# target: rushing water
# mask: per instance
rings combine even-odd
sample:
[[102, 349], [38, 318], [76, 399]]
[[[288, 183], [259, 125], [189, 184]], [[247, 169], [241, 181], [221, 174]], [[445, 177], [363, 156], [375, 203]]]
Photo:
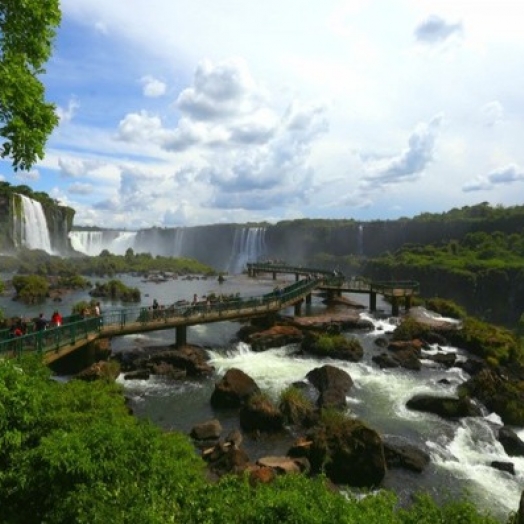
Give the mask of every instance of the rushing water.
[[[502, 519], [517, 508], [524, 479], [524, 458], [508, 457], [496, 437], [501, 422], [497, 415], [486, 413], [486, 417], [447, 421], [437, 416], [408, 410], [405, 406], [408, 399], [418, 393], [453, 395], [457, 385], [469, 378], [460, 368], [442, 369], [426, 359], [420, 372], [397, 369], [380, 370], [370, 358], [381, 351], [374, 343], [376, 338], [396, 328], [393, 319], [373, 317], [363, 311], [363, 316], [372, 320], [375, 327], [373, 331], [348, 334], [359, 338], [365, 350], [365, 358], [359, 363], [328, 360], [349, 373], [355, 383], [348, 396], [348, 413], [364, 420], [389, 440], [416, 445], [430, 454], [432, 462], [421, 475], [401, 470], [388, 471], [383, 486], [395, 490], [404, 501], [415, 491], [428, 491], [438, 500], [451, 496], [460, 496], [465, 489], [477, 504]], [[202, 380], [174, 381], [159, 377], [144, 381], [129, 381], [119, 378], [137, 416], [147, 418], [163, 428], [189, 432], [193, 425], [217, 417], [225, 429], [239, 428], [237, 412], [214, 411], [209, 403], [214, 384], [230, 367], [240, 368], [251, 376], [260, 387], [276, 399], [281, 391], [295, 381], [303, 380], [310, 370], [328, 361], [297, 356], [293, 345], [258, 353], [253, 352], [249, 346], [234, 339], [240, 325], [234, 321], [188, 327], [188, 342], [206, 347], [216, 372], [213, 378]], [[179, 299], [190, 299], [195, 292], [200, 296], [212, 293], [239, 293], [243, 296], [263, 294], [277, 284], [271, 279], [249, 279], [245, 276], [238, 276], [220, 284], [215, 280], [175, 280], [162, 284], [143, 282], [138, 278], [121, 276], [126, 284], [139, 287], [142, 292], [142, 304], [149, 305], [155, 297], [161, 304], [170, 304]], [[131, 348], [170, 344], [176, 339], [174, 329], [144, 334], [114, 338], [111, 345], [114, 352], [125, 351]], [[263, 437], [256, 441], [245, 436], [244, 444], [252, 460], [270, 454], [285, 454], [295, 435], [284, 437]], [[493, 460], [511, 462], [515, 465], [515, 476], [496, 470], [488, 465]], [[70, 305], [86, 296], [78, 293], [65, 298], [59, 309], [64, 314], [68, 314]], [[0, 306], [10, 312], [21, 308], [4, 296], [0, 298]], [[326, 310], [319, 297], [314, 297], [310, 312]], [[42, 309], [51, 312], [55, 305], [29, 307], [31, 315]], [[362, 302], [365, 296], [357, 295], [349, 298]], [[106, 301], [102, 306], [107, 309], [116, 305]], [[524, 428], [515, 428], [523, 438]], [[442, 351], [458, 351], [450, 346]]]

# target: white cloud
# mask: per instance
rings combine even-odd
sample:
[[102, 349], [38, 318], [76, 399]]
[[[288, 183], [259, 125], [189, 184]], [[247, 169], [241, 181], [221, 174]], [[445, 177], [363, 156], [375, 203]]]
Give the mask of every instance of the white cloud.
[[35, 182], [39, 180], [40, 178], [40, 174], [38, 170], [34, 169], [33, 169], [29, 171], [18, 171], [15, 176], [16, 179], [20, 181], [27, 182]]
[[484, 104], [481, 108], [481, 114], [484, 125], [492, 127], [504, 120], [504, 109], [502, 105], [499, 101], [495, 100]]
[[517, 182], [524, 182], [524, 169], [519, 168], [516, 164], [511, 164], [492, 171], [485, 176], [478, 176], [472, 180], [467, 182], [462, 188], [464, 192], [470, 192], [484, 190], [490, 190], [497, 185], [508, 185]]
[[76, 99], [71, 98], [68, 103], [67, 108], [62, 108], [64, 107], [57, 106], [56, 113], [58, 117], [61, 124], [69, 123], [75, 115], [77, 110], [80, 106]]
[[92, 194], [95, 190], [93, 186], [94, 185], [88, 184], [76, 183], [70, 185], [67, 190], [70, 194], [87, 195], [88, 195]]
[[417, 41], [424, 44], [439, 44], [453, 37], [461, 36], [463, 31], [462, 23], [447, 23], [444, 19], [437, 15], [431, 15], [418, 25], [415, 30], [415, 36]]
[[143, 94], [147, 97], [154, 98], [162, 96], [166, 93], [167, 89], [167, 85], [163, 82], [151, 76], [148, 75], [141, 78], [141, 82], [143, 86]]
[[422, 176], [425, 170], [434, 158], [435, 142], [441, 126], [442, 116], [438, 115], [431, 119], [429, 123], [419, 124], [409, 138], [408, 147], [398, 154], [390, 157], [364, 159], [364, 166], [365, 172], [362, 187], [368, 187], [374, 184], [389, 185], [416, 180]]

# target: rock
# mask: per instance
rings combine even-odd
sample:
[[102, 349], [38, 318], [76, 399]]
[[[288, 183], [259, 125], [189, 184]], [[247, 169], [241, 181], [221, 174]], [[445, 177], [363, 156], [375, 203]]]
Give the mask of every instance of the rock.
[[253, 351], [264, 351], [268, 349], [300, 342], [303, 338], [303, 334], [301, 330], [293, 326], [287, 326], [277, 325], [263, 331], [252, 332], [249, 336], [245, 336], [243, 340], [251, 345]]
[[426, 468], [430, 461], [430, 457], [428, 453], [414, 446], [406, 444], [401, 444], [399, 445], [385, 442], [384, 445], [384, 452], [387, 465], [390, 469], [397, 468], [402, 468], [419, 473], [423, 471]]
[[417, 371], [421, 369], [421, 361], [420, 363], [421, 350], [423, 346], [423, 342], [417, 339], [410, 341], [394, 341], [389, 343], [388, 348], [390, 356], [394, 361], [398, 362], [399, 366], [408, 369]]
[[227, 371], [222, 379], [215, 384], [215, 388], [211, 397], [211, 405], [216, 408], [235, 408], [239, 407], [253, 395], [261, 391], [254, 380], [241, 370], [232, 368]]
[[256, 431], [271, 432], [283, 430], [283, 415], [272, 403], [265, 395], [252, 395], [242, 406], [239, 414], [240, 424], [242, 429], [249, 432]]
[[353, 381], [350, 375], [346, 372], [334, 366], [328, 364], [312, 370], [307, 374], [307, 378], [312, 385], [318, 390], [320, 394], [317, 403], [318, 407], [324, 408], [328, 407], [343, 408], [347, 406], [346, 396], [353, 385]]
[[220, 423], [217, 419], [213, 419], [194, 426], [193, 427], [189, 435], [194, 439], [199, 440], [211, 440], [218, 439], [222, 431], [222, 427]]
[[234, 447], [235, 448], [239, 449], [241, 444], [243, 440], [243, 436], [241, 432], [237, 429], [235, 429], [230, 431], [226, 437], [225, 436], [224, 442], [226, 445], [230, 445]]
[[386, 462], [382, 440], [378, 433], [358, 420], [345, 417], [341, 419], [317, 426], [308, 433], [306, 438], [311, 441], [311, 445], [294, 446], [287, 455], [298, 456], [299, 449], [310, 462], [313, 474], [323, 470], [328, 478], [336, 484], [345, 484], [350, 486], [371, 488], [379, 486], [383, 479], [386, 472]]
[[524, 442], [519, 437], [511, 428], [505, 426], [499, 429], [498, 438], [499, 441], [502, 445], [507, 455], [512, 456], [524, 456]]
[[184, 370], [188, 377], [204, 377], [209, 376], [214, 372], [214, 368], [207, 363], [208, 358], [207, 353], [203, 349], [190, 346], [186, 346], [181, 348], [158, 352], [151, 355], [148, 362], [148, 366], [152, 366], [164, 363], [171, 365], [172, 367]]
[[256, 466], [251, 468], [249, 474], [249, 482], [252, 487], [254, 487], [259, 484], [267, 484], [273, 481], [276, 477], [276, 472], [272, 468], [266, 467], [260, 467]]
[[460, 391], [479, 400], [483, 404], [490, 410], [498, 414], [501, 418], [505, 425], [520, 426], [524, 426], [524, 381], [517, 376], [515, 377], [506, 372], [501, 368], [495, 368], [493, 369], [485, 368], [460, 386]]
[[448, 353], [438, 353], [434, 355], [430, 355], [426, 357], [436, 363], [441, 365], [446, 368], [450, 368], [453, 367], [456, 361], [456, 353], [452, 352]]
[[514, 524], [524, 524], [524, 491], [522, 491], [518, 510], [514, 520]]
[[393, 368], [400, 367], [399, 362], [391, 355], [384, 353], [379, 354], [381, 355], [376, 355], [372, 357], [372, 361], [376, 363], [381, 369]]
[[482, 416], [480, 408], [473, 403], [470, 398], [466, 397], [459, 398], [457, 397], [442, 397], [427, 395], [417, 395], [406, 402], [406, 406], [410, 409], [420, 411], [433, 413], [445, 418], [449, 419], [465, 417]]
[[307, 470], [307, 460], [295, 459], [285, 456], [286, 457], [276, 456], [270, 456], [261, 458], [256, 461], [256, 465], [266, 468], [270, 468], [275, 471], [276, 474], [301, 473]]
[[208, 463], [210, 470], [219, 475], [223, 475], [229, 473], [240, 473], [246, 470], [249, 464], [249, 458], [246, 452], [241, 449], [237, 449], [232, 446], [226, 446], [222, 443], [219, 443], [212, 448], [203, 451], [203, 459]]
[[100, 361], [93, 364], [88, 368], [75, 375], [74, 378], [80, 380], [89, 381], [93, 381], [103, 379], [109, 379], [116, 380], [116, 379], [120, 373], [120, 369], [119, 365], [110, 361]]
[[500, 461], [491, 461], [490, 466], [501, 471], [507, 472], [508, 473], [512, 475], [515, 475], [515, 469], [514, 464], [510, 462]]
[[364, 353], [362, 345], [356, 338], [348, 339], [341, 335], [337, 336], [330, 335], [329, 339], [329, 344], [326, 344], [326, 339], [316, 332], [311, 332], [306, 335], [302, 341], [301, 348], [304, 353], [323, 358], [330, 358], [355, 362], [359, 362], [362, 358]]

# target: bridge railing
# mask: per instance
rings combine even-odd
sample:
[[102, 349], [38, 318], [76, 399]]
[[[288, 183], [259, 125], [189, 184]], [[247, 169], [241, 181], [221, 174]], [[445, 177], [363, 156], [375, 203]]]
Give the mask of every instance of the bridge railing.
[[276, 289], [264, 295], [216, 301], [209, 304], [201, 303], [178, 306], [172, 305], [155, 309], [141, 306], [106, 311], [99, 317], [95, 316], [67, 322], [61, 326], [33, 332], [20, 336], [0, 339], [0, 356], [19, 357], [24, 353], [30, 352], [45, 353], [51, 351], [56, 351], [65, 346], [70, 346], [83, 339], [87, 339], [89, 335], [102, 333], [111, 328], [123, 329], [128, 324], [156, 325], [162, 323], [171, 324], [178, 318], [182, 324], [192, 321], [217, 321], [222, 316], [235, 317], [243, 312], [247, 314], [277, 311], [303, 297], [318, 285], [319, 280], [302, 279], [282, 289]]
[[27, 334], [6, 339], [0, 341], [0, 356], [19, 357], [24, 353], [30, 352], [45, 353], [51, 351], [58, 351], [61, 347], [73, 345], [78, 341], [83, 339], [87, 339], [90, 334], [99, 332], [101, 326], [100, 317], [92, 317], [76, 321], [70, 322], [59, 327], [55, 327], [39, 331], [35, 331]]

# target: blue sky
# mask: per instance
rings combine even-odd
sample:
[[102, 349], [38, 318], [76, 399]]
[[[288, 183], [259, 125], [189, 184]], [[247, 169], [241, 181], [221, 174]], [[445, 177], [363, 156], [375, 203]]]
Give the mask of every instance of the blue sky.
[[386, 0], [286, 0], [258, 2], [243, 0], [62, 0], [63, 19], [52, 58], [43, 77], [49, 100], [55, 102], [61, 121], [48, 142], [45, 158], [28, 173], [13, 173], [8, 161], [0, 162], [0, 177], [14, 184], [26, 184], [76, 208], [75, 224], [119, 228], [188, 226], [224, 222], [253, 222], [300, 218], [392, 219], [424, 212], [438, 212], [486, 201], [507, 206], [524, 203], [524, 151], [520, 139], [524, 134], [524, 39], [520, 2], [499, 0], [456, 1]]

